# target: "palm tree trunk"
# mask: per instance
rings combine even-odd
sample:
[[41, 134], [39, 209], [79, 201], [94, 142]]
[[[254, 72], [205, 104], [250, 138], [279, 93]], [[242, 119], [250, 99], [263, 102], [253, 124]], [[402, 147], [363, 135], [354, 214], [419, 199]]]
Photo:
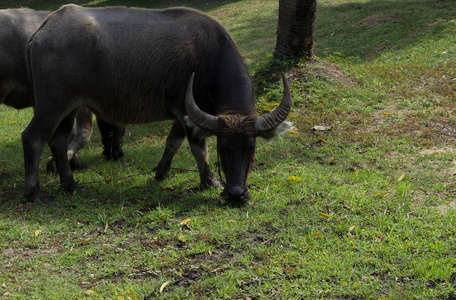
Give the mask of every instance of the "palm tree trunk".
[[302, 58], [313, 59], [313, 48], [315, 27], [317, 4], [317, 0], [279, 0], [279, 14], [277, 34], [277, 42], [273, 57], [280, 58]]

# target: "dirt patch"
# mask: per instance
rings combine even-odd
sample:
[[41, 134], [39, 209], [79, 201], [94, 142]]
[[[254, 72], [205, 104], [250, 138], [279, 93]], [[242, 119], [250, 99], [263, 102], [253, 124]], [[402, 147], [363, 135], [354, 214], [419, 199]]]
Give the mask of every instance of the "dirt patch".
[[308, 81], [309, 75], [309, 71], [314, 77], [323, 76], [331, 80], [337, 81], [347, 86], [355, 86], [359, 84], [355, 80], [344, 73], [343, 69], [339, 66], [328, 61], [315, 60], [311, 60], [301, 67], [292, 68], [286, 72], [287, 78], [291, 81], [299, 80], [302, 81]]
[[418, 153], [422, 156], [427, 155], [438, 155], [446, 153], [456, 153], [456, 148], [450, 147], [444, 147], [442, 148], [432, 148], [424, 150]]

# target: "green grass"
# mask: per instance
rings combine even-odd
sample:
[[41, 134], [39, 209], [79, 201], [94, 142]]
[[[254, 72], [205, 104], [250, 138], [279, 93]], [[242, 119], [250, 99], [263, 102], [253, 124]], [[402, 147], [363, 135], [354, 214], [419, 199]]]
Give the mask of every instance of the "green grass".
[[[83, 5], [117, 5], [155, 7], [182, 5], [198, 8], [217, 18], [231, 32], [248, 64], [256, 87], [258, 112], [263, 113], [276, 106], [283, 94], [279, 71], [285, 70], [292, 88], [294, 106], [290, 118], [297, 130], [271, 142], [259, 140], [254, 165], [249, 180], [252, 201], [243, 207], [221, 206], [219, 191], [188, 192], [197, 182], [196, 165], [186, 143], [176, 156], [169, 178], [163, 182], [154, 182], [152, 169], [160, 159], [170, 123], [166, 122], [140, 126], [129, 126], [124, 141], [125, 159], [116, 163], [103, 160], [99, 133], [95, 132], [90, 145], [79, 153], [91, 168], [73, 174], [87, 189], [84, 193], [71, 196], [59, 188], [57, 176], [44, 173], [49, 150], [43, 154], [40, 173], [43, 190], [57, 198], [54, 204], [26, 203], [21, 197], [23, 186], [23, 162], [20, 135], [33, 113], [31, 109], [19, 111], [0, 106], [0, 296], [10, 299], [298, 299], [456, 299], [456, 211], [454, 175], [456, 171], [455, 68], [455, 8], [451, 0], [427, 1], [359, 1], [319, 0], [314, 62], [276, 62], [271, 55], [274, 48], [278, 5], [277, 0], [211, 1], [108, 1], [76, 1]], [[27, 6], [37, 9], [56, 9], [61, 3], [46, 0], [6, 1], [0, 7]], [[313, 130], [315, 125], [331, 126], [330, 130]], [[211, 163], [216, 164], [215, 151], [211, 148]]]

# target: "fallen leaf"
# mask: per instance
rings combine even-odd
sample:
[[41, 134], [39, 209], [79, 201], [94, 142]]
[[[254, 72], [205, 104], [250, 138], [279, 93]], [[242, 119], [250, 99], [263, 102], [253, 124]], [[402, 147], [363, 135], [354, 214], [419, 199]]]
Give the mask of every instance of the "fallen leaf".
[[299, 134], [299, 132], [297, 131], [288, 130], [289, 133], [294, 134]]
[[349, 232], [352, 232], [355, 228], [357, 226], [352, 226], [349, 228]]
[[400, 177], [398, 178], [397, 182], [399, 182], [405, 177], [405, 173], [402, 173]]
[[319, 140], [325, 143], [326, 143], [328, 142], [324, 139], [323, 138], [319, 138]]
[[172, 282], [168, 281], [163, 284], [162, 285], [160, 288], [160, 293], [162, 293], [166, 286], [167, 286]]
[[130, 298], [134, 300], [138, 300], [138, 298], [132, 291], [128, 290], [127, 289], [127, 294], [129, 297]]
[[374, 198], [377, 198], [386, 196], [388, 193], [386, 192], [384, 193], [378, 193], [374, 195]]
[[391, 115], [391, 113], [385, 112], [384, 111], [383, 115]]
[[313, 234], [312, 233], [312, 237], [322, 236], [324, 235], [320, 232], [317, 232]]
[[326, 214], [322, 212], [319, 212], [319, 214], [325, 218], [329, 218], [332, 216], [327, 214]]
[[301, 182], [304, 180], [300, 177], [294, 176], [289, 176], [288, 179], [288, 180], [292, 181]]
[[84, 294], [88, 296], [91, 295], [95, 294], [95, 291], [91, 290], [86, 290]]
[[262, 154], [263, 156], [268, 154], [272, 151], [267, 151]]
[[211, 273], [215, 273], [224, 269], [225, 268], [220, 267], [218, 268], [217, 268], [211, 271]]
[[4, 297], [12, 295], [10, 292], [6, 292], [1, 296]]
[[34, 234], [35, 236], [36, 237], [41, 234], [42, 230], [35, 230]]
[[191, 221], [191, 219], [189, 218], [184, 219], [181, 223], [180, 221], [180, 225], [184, 225]]
[[20, 122], [20, 120], [14, 120], [16, 121], [11, 121], [7, 124], [12, 124]]
[[313, 128], [313, 130], [320, 131], [327, 131], [331, 129], [332, 128], [331, 126], [315, 125]]

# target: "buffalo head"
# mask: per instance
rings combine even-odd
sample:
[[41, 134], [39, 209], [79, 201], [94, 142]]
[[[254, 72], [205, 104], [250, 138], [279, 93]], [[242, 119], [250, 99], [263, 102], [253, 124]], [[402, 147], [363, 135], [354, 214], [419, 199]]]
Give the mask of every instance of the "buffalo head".
[[291, 123], [285, 120], [290, 111], [292, 103], [290, 90], [288, 84], [284, 75], [282, 74], [284, 86], [284, 96], [279, 106], [271, 112], [257, 117], [256, 115], [246, 115], [241, 112], [232, 112], [215, 116], [207, 113], [198, 108], [193, 97], [193, 85], [194, 73], [188, 83], [185, 100], [185, 107], [187, 112], [186, 121], [196, 134], [203, 138], [213, 135], [217, 136], [217, 150], [222, 170], [225, 173], [226, 181], [222, 196], [233, 202], [238, 201], [244, 201], [250, 198], [247, 189], [247, 180], [248, 176], [254, 156], [256, 141], [256, 137], [260, 137], [269, 139], [285, 132], [291, 127]]

